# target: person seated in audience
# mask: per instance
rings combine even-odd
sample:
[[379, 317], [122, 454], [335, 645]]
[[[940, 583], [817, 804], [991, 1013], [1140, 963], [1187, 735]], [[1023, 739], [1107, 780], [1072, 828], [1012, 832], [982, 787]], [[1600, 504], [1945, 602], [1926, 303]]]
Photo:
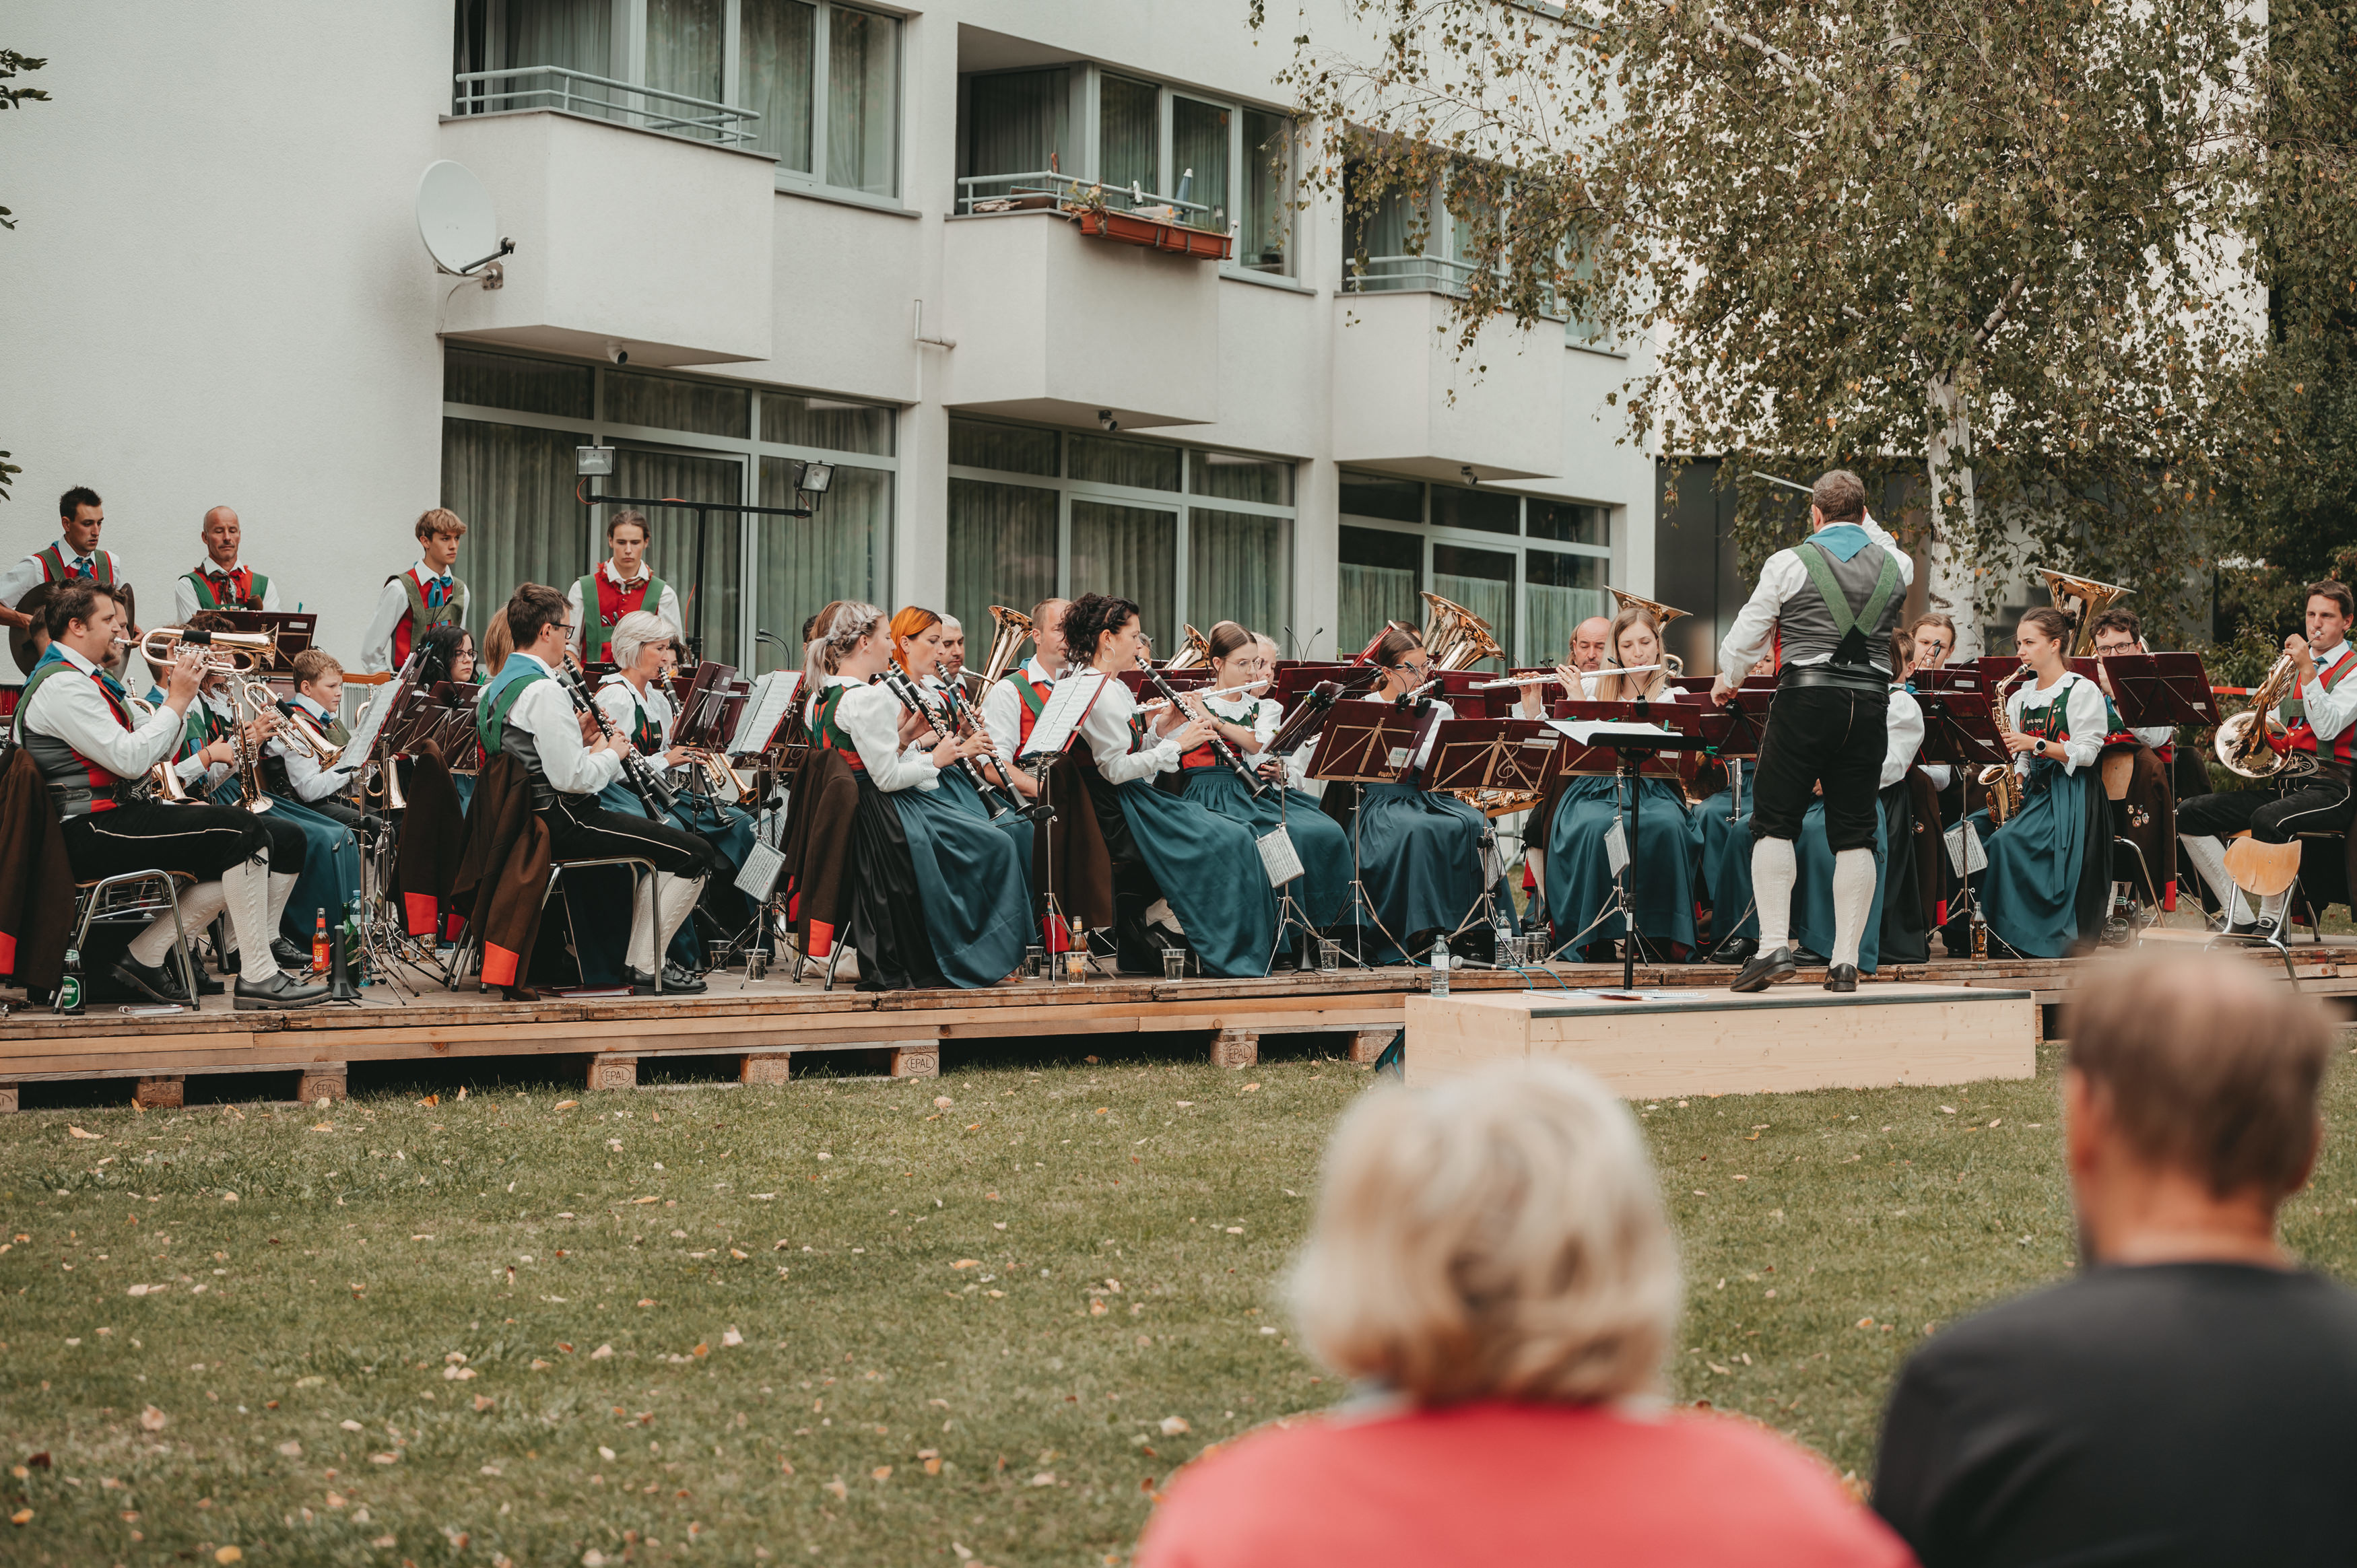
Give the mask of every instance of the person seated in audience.
[[2083, 980], [2068, 1004], [2061, 1102], [2082, 1271], [2067, 1282], [1937, 1331], [1902, 1368], [1884, 1419], [1873, 1504], [1930, 1568], [2001, 1564], [2347, 1563], [2357, 1554], [2357, 1294], [2296, 1262], [2278, 1236], [2278, 1211], [2315, 1171], [2323, 1135], [2317, 1098], [2335, 1035], [2322, 1010], [2257, 967], [2220, 954], [2145, 950]]
[[1380, 1088], [1360, 1098], [1333, 1135], [1312, 1232], [1290, 1290], [1303, 1344], [1329, 1369], [1368, 1391], [1341, 1408], [1247, 1435], [1178, 1472], [1138, 1546], [1135, 1568], [1297, 1568], [1304, 1564], [1430, 1568], [1577, 1563], [1591, 1568], [1906, 1564], [1905, 1548], [1842, 1491], [1828, 1466], [1756, 1425], [1663, 1405], [1663, 1374], [1683, 1296], [1676, 1252], [1644, 1143], [1628, 1109], [1586, 1071], [1557, 1062], [1493, 1067], [1426, 1089]]

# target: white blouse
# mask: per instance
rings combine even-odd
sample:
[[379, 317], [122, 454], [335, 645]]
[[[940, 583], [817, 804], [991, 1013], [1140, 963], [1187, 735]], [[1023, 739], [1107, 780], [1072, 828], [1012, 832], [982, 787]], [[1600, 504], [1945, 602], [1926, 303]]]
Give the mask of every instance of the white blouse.
[[1117, 785], [1176, 770], [1182, 754], [1171, 736], [1155, 736], [1146, 747], [1131, 752], [1133, 737], [1129, 721], [1140, 707], [1132, 693], [1116, 676], [1107, 678], [1104, 690], [1095, 699], [1082, 721], [1080, 731], [1089, 742], [1100, 773], [1109, 782]]
[[[2034, 699], [2042, 709], [2054, 701], [2065, 702], [2069, 736], [2062, 744], [2064, 754], [2062, 765], [2070, 774], [2096, 762], [2107, 727], [2104, 697], [2097, 684], [2066, 670], [2054, 686], [2017, 689], [2007, 697], [2007, 722], [2018, 731], [2021, 728], [2021, 714]], [[2027, 777], [2034, 754], [2025, 753], [2014, 758], [2017, 771]]]
[[1913, 695], [1901, 687], [1894, 686], [1889, 695], [1889, 745], [1879, 778], [1879, 787], [1887, 789], [1904, 778], [1922, 746], [1926, 727], [1921, 705]]
[[1214, 717], [1224, 723], [1252, 729], [1255, 738], [1255, 746], [1243, 757], [1248, 764], [1258, 762], [1280, 726], [1284, 712], [1284, 705], [1274, 699], [1238, 696], [1203, 698], [1204, 706]]
[[601, 682], [595, 699], [612, 725], [619, 740], [627, 745], [635, 731], [638, 710], [642, 707], [659, 736], [658, 751], [647, 759], [659, 774], [672, 770], [662, 757], [670, 746], [674, 714], [665, 682], [651, 682], [644, 693], [638, 693], [630, 683], [627, 677], [617, 671]]
[[898, 737], [900, 716], [907, 711], [887, 687], [836, 675], [829, 683], [849, 688], [834, 708], [836, 721], [852, 738], [868, 777], [887, 793], [912, 788], [923, 790], [936, 789], [939, 771], [931, 759], [930, 747], [900, 749]]
[[[1419, 712], [1425, 726], [1412, 766], [1420, 769], [1426, 764], [1436, 741], [1439, 725], [1456, 717], [1452, 705], [1444, 701], [1432, 700]], [[1387, 703], [1395, 703], [1395, 698], [1383, 696], [1379, 693], [1367, 693], [1361, 700]]]

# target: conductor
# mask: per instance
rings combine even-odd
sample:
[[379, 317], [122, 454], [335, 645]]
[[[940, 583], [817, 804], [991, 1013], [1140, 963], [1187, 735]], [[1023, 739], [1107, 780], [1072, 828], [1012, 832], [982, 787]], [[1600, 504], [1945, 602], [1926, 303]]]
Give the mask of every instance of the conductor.
[[1796, 878], [1794, 845], [1815, 786], [1822, 787], [1828, 842], [1835, 858], [1832, 886], [1836, 931], [1824, 989], [1855, 992], [1860, 947], [1875, 889], [1878, 779], [1886, 750], [1891, 632], [1900, 619], [1913, 568], [1910, 558], [1867, 512], [1865, 484], [1851, 471], [1824, 474], [1813, 487], [1810, 539], [1771, 555], [1720, 650], [1713, 701], [1727, 703], [1744, 672], [1767, 653], [1781, 630], [1782, 671], [1762, 743], [1755, 780], [1752, 873], [1760, 932], [1758, 950], [1744, 965], [1731, 989], [1752, 993], [1792, 975], [1797, 967], [1790, 944], [1791, 905]]

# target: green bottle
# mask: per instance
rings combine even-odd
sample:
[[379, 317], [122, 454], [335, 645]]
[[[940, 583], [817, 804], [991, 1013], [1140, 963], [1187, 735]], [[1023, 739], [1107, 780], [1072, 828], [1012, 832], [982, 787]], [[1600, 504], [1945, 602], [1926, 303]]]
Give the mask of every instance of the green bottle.
[[85, 1013], [83, 983], [79, 949], [69, 948], [64, 956], [64, 968], [58, 988], [54, 1010], [59, 1015], [81, 1015]]

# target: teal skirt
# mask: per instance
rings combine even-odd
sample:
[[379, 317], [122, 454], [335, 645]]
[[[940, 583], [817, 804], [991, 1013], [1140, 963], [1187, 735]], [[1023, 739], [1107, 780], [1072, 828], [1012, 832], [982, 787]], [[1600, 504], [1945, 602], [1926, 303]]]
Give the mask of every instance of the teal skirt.
[[1322, 930], [1339, 918], [1349, 897], [1352, 859], [1347, 832], [1321, 811], [1318, 801], [1303, 792], [1269, 786], [1256, 800], [1233, 770], [1223, 766], [1189, 768], [1183, 773], [1182, 797], [1222, 817], [1243, 823], [1258, 836], [1283, 825], [1305, 869], [1287, 887], [1309, 925]]
[[1391, 940], [1367, 952], [1376, 962], [1421, 961], [1426, 955], [1433, 932], [1452, 932], [1471, 915], [1477, 926], [1490, 924], [1475, 908], [1484, 897], [1480, 844], [1487, 823], [1483, 817], [1458, 799], [1404, 781], [1366, 784], [1358, 807], [1358, 865], [1373, 913]]
[[361, 857], [356, 835], [350, 828], [286, 796], [271, 795], [272, 814], [300, 829], [305, 838], [305, 867], [290, 896], [282, 925], [294, 928], [284, 932], [307, 951], [311, 946], [318, 911], [324, 911], [331, 930], [341, 925], [348, 905], [357, 908], [361, 888]]
[[[1795, 847], [1795, 886], [1791, 921], [1792, 940], [1817, 954], [1830, 958], [1835, 943], [1836, 923], [1831, 886], [1835, 860], [1826, 834], [1824, 802], [1819, 799], [1808, 807]], [[1858, 966], [1861, 973], [1873, 974], [1878, 965], [1886, 885], [1890, 866], [1884, 823], [1878, 800], [1875, 847], [1877, 881], [1861, 940]], [[1911, 880], [1911, 859], [1903, 870]]]
[[941, 974], [952, 987], [975, 988], [996, 984], [1020, 967], [1029, 938], [1028, 848], [992, 823], [966, 784], [963, 798], [945, 779], [943, 786], [929, 792], [911, 788], [888, 793], [905, 835], [920, 897], [928, 941]]
[[1146, 867], [1177, 917], [1205, 975], [1230, 978], [1255, 978], [1266, 974], [1275, 941], [1278, 900], [1268, 878], [1251, 827], [1156, 787], [1150, 779], [1135, 779], [1112, 788]]
[[[1551, 822], [1544, 872], [1548, 914], [1558, 943], [1586, 930], [1581, 943], [1615, 940], [1625, 935], [1625, 921], [1617, 909], [1605, 913], [1614, 899], [1614, 881], [1605, 839], [1614, 821], [1617, 779], [1585, 777], [1573, 779], [1559, 796]], [[1695, 944], [1693, 859], [1689, 843], [1689, 811], [1681, 795], [1663, 779], [1641, 778], [1637, 835], [1629, 869], [1640, 934], [1652, 943]]]
[[1034, 825], [1029, 820], [1010, 811], [993, 820], [990, 806], [976, 785], [963, 771], [952, 768], [938, 774], [939, 787], [936, 792], [976, 819], [987, 822], [1007, 837], [1017, 851], [1023, 870], [1026, 900], [1029, 899]]
[[2070, 773], [2048, 758], [2035, 759], [2022, 807], [1994, 832], [1984, 811], [1969, 819], [1983, 840], [1988, 862], [1980, 892], [1981, 909], [1991, 930], [2016, 952], [2031, 957], [2066, 957], [2076, 943], [2097, 936], [2104, 899], [2108, 894], [2109, 808], [2091, 768]]
[[1686, 818], [1688, 842], [1696, 860], [1695, 890], [1713, 910], [1712, 934], [1715, 944], [1738, 937], [1758, 939], [1759, 929], [1750, 865], [1752, 844], [1749, 810], [1732, 823], [1727, 820], [1733, 802], [1731, 791], [1723, 789], [1690, 809]]

